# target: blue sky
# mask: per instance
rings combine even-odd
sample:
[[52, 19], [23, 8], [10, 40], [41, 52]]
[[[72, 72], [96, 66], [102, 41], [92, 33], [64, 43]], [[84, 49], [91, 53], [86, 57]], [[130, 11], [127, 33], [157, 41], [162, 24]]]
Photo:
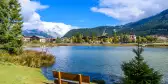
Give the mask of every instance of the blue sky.
[[94, 12], [90, 10], [90, 8], [98, 5], [98, 1], [96, 0], [39, 0], [41, 4], [50, 6], [47, 9], [40, 11], [37, 12], [41, 15], [41, 20], [52, 22], [63, 22], [63, 23], [72, 25], [80, 27], [93, 27], [105, 25], [114, 25], [119, 24], [119, 21], [111, 17], [109, 17], [103, 14]]
[[56, 36], [62, 36], [72, 29], [81, 28], [90, 28], [99, 26], [114, 25], [118, 25], [127, 23], [137, 21], [144, 18], [149, 17], [158, 13], [166, 9], [168, 9], [168, 5], [167, 0], [18, 0], [21, 5], [22, 10], [21, 13], [22, 14], [24, 23], [23, 24], [23, 30], [28, 30], [37, 29], [40, 31], [53, 33], [55, 37]]

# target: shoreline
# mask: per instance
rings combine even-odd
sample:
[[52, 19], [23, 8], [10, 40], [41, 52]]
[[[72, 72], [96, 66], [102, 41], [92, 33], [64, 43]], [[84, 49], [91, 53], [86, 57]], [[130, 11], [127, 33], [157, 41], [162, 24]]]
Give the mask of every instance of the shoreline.
[[[43, 73], [41, 69], [41, 67], [48, 67], [54, 64], [55, 62], [55, 57], [52, 55], [48, 54], [44, 52], [35, 51], [27, 50], [23, 50], [25, 51], [21, 54], [16, 55], [12, 54], [10, 54], [7, 52], [3, 50], [0, 50], [0, 70], [1, 68], [0, 76], [1, 74], [0, 80], [0, 84], [32, 84], [44, 84], [42, 83], [50, 84], [50, 82], [53, 83], [53, 81], [48, 80]], [[19, 77], [21, 79], [18, 79], [18, 75]], [[8, 78], [6, 78], [6, 77], [10, 77]], [[14, 72], [16, 73], [13, 73]], [[9, 73], [11, 74], [8, 74]]]
[[[80, 43], [82, 44], [74, 43], [58, 43], [60, 44], [54, 43], [37, 43], [35, 44], [29, 43], [25, 44], [24, 43], [24, 47], [39, 47], [43, 46], [48, 47], [63, 46], [111, 46], [118, 47], [116, 46], [121, 47], [131, 46], [135, 46], [138, 44], [136, 43], [127, 43], [119, 44], [121, 43], [115, 44], [109, 44], [111, 43], [105, 44], [94, 44]], [[159, 48], [168, 48], [168, 43], [146, 43], [141, 45], [144, 47], [148, 47]]]

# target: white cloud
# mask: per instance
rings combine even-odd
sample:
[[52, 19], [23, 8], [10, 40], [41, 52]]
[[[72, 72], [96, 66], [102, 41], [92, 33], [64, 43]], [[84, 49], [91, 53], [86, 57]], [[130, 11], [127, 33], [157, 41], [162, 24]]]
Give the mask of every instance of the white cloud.
[[45, 5], [41, 5], [39, 2], [27, 0], [19, 0], [19, 1], [21, 4], [22, 9], [21, 13], [23, 17], [24, 24], [23, 25], [23, 30], [26, 30], [37, 29], [41, 31], [43, 31], [51, 35], [56, 37], [57, 36], [62, 36], [68, 32], [70, 30], [74, 28], [78, 28], [70, 25], [67, 25], [63, 23], [49, 22], [43, 21], [40, 19], [40, 15], [37, 12], [37, 10], [42, 10], [47, 8], [50, 6]]
[[59, 23], [49, 22], [41, 21], [37, 21], [32, 23], [30, 22], [25, 22], [24, 25], [24, 27], [25, 25], [24, 30], [28, 30], [37, 29], [40, 31], [46, 32], [48, 34], [55, 37], [59, 36], [60, 37], [64, 35], [70, 30], [76, 28], [78, 28], [70, 25], [67, 25], [63, 23]]
[[45, 9], [49, 7], [50, 6], [44, 5], [42, 5], [38, 2], [27, 0], [19, 0], [19, 1], [21, 4], [22, 9], [21, 14], [22, 14], [24, 18], [24, 22], [34, 21], [38, 20], [36, 21], [40, 21], [40, 15], [35, 11]]
[[156, 14], [168, 8], [168, 5], [167, 0], [99, 0], [99, 5], [97, 7], [93, 7], [90, 9], [94, 12], [97, 12], [102, 13], [110, 17], [112, 17], [121, 21], [122, 22], [130, 22], [140, 20], [140, 19], [148, 17]]

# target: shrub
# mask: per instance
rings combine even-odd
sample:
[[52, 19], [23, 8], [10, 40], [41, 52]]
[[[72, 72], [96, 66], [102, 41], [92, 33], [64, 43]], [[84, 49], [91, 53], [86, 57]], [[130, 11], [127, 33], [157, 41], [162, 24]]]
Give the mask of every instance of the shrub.
[[40, 52], [28, 50], [24, 51], [21, 55], [12, 55], [12, 56], [9, 54], [5, 52], [2, 53], [4, 54], [0, 54], [0, 61], [7, 62], [9, 62], [25, 66], [38, 68], [43, 67], [45, 67], [53, 65], [55, 62], [55, 57], [53, 55], [49, 54], [48, 54], [45, 52]]
[[32, 43], [36, 44], [41, 42], [37, 40], [33, 40]]

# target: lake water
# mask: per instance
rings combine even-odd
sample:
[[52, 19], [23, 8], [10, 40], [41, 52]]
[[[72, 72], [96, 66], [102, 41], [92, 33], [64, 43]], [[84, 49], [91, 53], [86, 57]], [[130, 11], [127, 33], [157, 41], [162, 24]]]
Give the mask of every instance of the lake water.
[[[43, 73], [47, 78], [52, 80], [53, 79], [52, 74], [52, 70], [56, 70], [58, 71], [74, 73], [78, 74], [82, 74], [87, 75], [91, 77], [91, 81], [93, 79], [101, 79], [105, 80], [107, 84], [119, 80], [123, 75], [121, 68], [120, 64], [121, 65], [123, 61], [128, 61], [132, 59], [135, 55], [132, 51], [133, 48], [136, 48], [134, 47], [114, 47], [96, 46], [62, 46], [58, 47], [49, 47], [44, 50], [47, 51], [52, 54], [56, 57], [56, 63], [51, 67], [46, 68], [42, 68]], [[147, 62], [150, 66], [156, 70], [158, 70], [164, 75], [163, 80], [163, 81], [168, 83], [168, 48], [144, 48], [145, 50], [143, 54], [144, 57]], [[43, 50], [40, 48], [31, 48], [29, 49], [36, 50]]]

